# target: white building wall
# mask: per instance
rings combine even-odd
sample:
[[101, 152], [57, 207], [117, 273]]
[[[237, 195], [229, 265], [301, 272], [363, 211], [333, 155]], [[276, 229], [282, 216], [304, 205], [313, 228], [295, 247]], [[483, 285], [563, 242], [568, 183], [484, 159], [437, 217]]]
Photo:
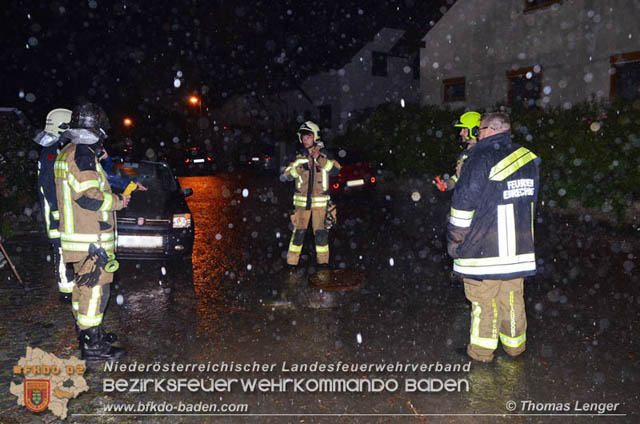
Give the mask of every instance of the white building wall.
[[451, 105], [490, 108], [495, 104], [507, 104], [508, 82], [506, 71], [538, 65], [542, 69], [543, 105], [568, 105], [591, 97], [608, 98], [610, 88], [609, 60], [611, 55], [640, 51], [640, 0], [564, 0], [551, 6], [524, 13], [524, 0], [458, 0], [424, 38], [425, 48], [420, 51], [422, 104], [443, 104], [442, 79], [466, 76], [466, 101]]

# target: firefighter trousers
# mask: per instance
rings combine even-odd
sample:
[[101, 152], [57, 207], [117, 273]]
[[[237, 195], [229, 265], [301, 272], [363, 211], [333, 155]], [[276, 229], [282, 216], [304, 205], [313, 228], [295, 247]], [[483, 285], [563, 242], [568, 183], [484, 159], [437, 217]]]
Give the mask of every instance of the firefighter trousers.
[[74, 278], [74, 270], [72, 264], [64, 262], [62, 256], [62, 248], [54, 246], [54, 272], [58, 287], [60, 293], [68, 294], [72, 294], [75, 285]]
[[296, 207], [291, 219], [294, 229], [291, 238], [287, 255], [287, 264], [294, 265], [298, 264], [309, 222], [311, 220], [315, 241], [316, 258], [318, 264], [329, 264], [328, 231], [325, 226], [326, 206], [319, 208], [312, 208], [309, 210], [303, 207]]
[[[85, 285], [81, 286], [76, 285], [73, 290], [72, 299], [72, 311], [77, 324], [80, 329], [84, 330], [101, 324], [103, 319], [104, 312], [108, 303], [110, 292], [110, 284], [113, 280], [113, 273], [109, 273], [101, 269], [98, 284], [93, 287], [89, 287]], [[73, 268], [76, 276], [77, 275], [83, 261], [73, 263]]]
[[500, 341], [506, 353], [512, 356], [516, 356], [524, 352], [526, 347], [526, 328], [527, 324], [523, 292], [524, 278], [519, 278], [508, 280], [485, 280], [481, 281], [463, 278], [466, 298], [472, 303], [470, 337], [467, 352], [470, 357], [479, 361], [488, 362], [493, 360], [493, 353]]

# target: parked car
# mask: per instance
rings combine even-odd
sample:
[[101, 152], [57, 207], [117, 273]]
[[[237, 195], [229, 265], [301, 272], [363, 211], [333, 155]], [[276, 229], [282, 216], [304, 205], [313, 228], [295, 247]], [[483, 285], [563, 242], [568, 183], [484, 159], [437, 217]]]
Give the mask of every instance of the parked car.
[[251, 153], [248, 158], [247, 163], [249, 168], [259, 172], [280, 173], [278, 155], [274, 146], [269, 145], [264, 147], [258, 152]]
[[186, 202], [185, 198], [193, 194], [193, 190], [189, 188], [182, 189], [166, 163], [145, 161], [135, 162], [123, 162], [114, 160], [113, 171], [120, 176], [136, 178], [148, 191], [134, 191], [127, 207], [117, 212], [117, 249], [116, 254], [119, 259], [141, 259], [166, 260], [183, 259], [190, 262], [194, 240], [194, 224], [191, 212]]
[[216, 167], [214, 162], [212, 153], [207, 152], [204, 150], [197, 147], [189, 147], [187, 150], [184, 161], [186, 173], [190, 175], [209, 175], [214, 172]]
[[355, 190], [370, 189], [374, 188], [376, 184], [376, 177], [370, 163], [360, 151], [352, 149], [330, 148], [328, 150], [339, 163], [342, 167], [338, 175], [330, 179], [330, 193], [343, 193], [350, 192]]

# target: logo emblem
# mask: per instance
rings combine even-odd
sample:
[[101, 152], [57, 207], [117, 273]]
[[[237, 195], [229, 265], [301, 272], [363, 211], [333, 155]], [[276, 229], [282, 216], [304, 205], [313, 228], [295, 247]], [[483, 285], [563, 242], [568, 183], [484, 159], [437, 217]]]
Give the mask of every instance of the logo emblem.
[[39, 412], [46, 410], [50, 400], [50, 381], [47, 380], [24, 379], [24, 399], [25, 405], [30, 411]]

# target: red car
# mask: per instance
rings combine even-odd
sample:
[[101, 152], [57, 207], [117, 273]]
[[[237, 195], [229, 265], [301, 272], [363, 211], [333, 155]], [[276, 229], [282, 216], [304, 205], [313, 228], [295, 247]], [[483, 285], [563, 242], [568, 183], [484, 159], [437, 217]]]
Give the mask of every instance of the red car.
[[375, 173], [371, 166], [370, 162], [366, 160], [361, 152], [351, 149], [332, 148], [327, 149], [340, 164], [342, 167], [338, 175], [330, 179], [330, 193], [346, 193], [357, 190], [374, 188], [376, 183]]

